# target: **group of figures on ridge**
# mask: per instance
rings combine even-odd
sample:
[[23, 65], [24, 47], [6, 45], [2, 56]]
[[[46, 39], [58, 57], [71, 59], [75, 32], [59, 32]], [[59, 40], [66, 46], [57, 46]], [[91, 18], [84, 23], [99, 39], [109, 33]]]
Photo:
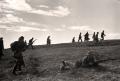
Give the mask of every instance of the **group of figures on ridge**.
[[[106, 35], [105, 36], [104, 29], [101, 33], [101, 38], [99, 38], [99, 32], [95, 33], [95, 31], [92, 35], [92, 40], [97, 43], [98, 42], [102, 40], [104, 40], [104, 38]], [[89, 38], [90, 34], [88, 32], [87, 33], [86, 32], [84, 36], [83, 34], [84, 38], [84, 42], [88, 42], [90, 40], [90, 36]], [[83, 42], [83, 41], [82, 37], [83, 39], [82, 34], [81, 31], [78, 38], [78, 42]], [[72, 42], [73, 44], [75, 41], [75, 37], [73, 37]]]

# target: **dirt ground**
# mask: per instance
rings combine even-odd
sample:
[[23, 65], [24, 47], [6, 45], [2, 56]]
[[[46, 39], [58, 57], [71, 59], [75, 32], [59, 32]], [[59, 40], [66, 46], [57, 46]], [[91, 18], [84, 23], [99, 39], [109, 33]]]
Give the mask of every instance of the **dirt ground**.
[[119, 58], [120, 56], [120, 46], [118, 45], [114, 46], [102, 46], [84, 47], [74, 47], [76, 46], [66, 47], [62, 46], [56, 47], [43, 47], [32, 49], [27, 50], [23, 53], [26, 66], [27, 67], [23, 68], [23, 73], [22, 73], [17, 76], [13, 75], [12, 72], [13, 67], [15, 63], [15, 59], [11, 56], [13, 56], [13, 52], [12, 54], [11, 50], [5, 50], [4, 52], [5, 56], [3, 58], [0, 62], [0, 81], [120, 81], [120, 60], [108, 61], [100, 64], [100, 66], [96, 68], [84, 68], [82, 67], [78, 69], [77, 70], [75, 73], [72, 73], [72, 71], [61, 72], [59, 69], [60, 69], [60, 65], [62, 60], [68, 60], [72, 62], [76, 62], [75, 61], [80, 59], [88, 53], [86, 52], [93, 50], [97, 52], [102, 56], [101, 59], [108, 58], [108, 57], [113, 58]]

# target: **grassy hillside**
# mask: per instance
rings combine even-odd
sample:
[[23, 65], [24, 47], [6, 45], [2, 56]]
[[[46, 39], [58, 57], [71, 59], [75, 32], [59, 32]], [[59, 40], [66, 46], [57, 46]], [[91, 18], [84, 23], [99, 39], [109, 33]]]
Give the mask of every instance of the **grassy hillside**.
[[11, 72], [15, 61], [13, 57], [12, 56], [13, 54], [10, 49], [4, 51], [5, 56], [3, 58], [0, 62], [0, 81], [120, 81], [120, 64], [119, 60], [115, 61], [110, 61], [103, 63], [101, 63], [101, 67], [97, 68], [79, 68], [73, 75], [71, 71], [61, 72], [60, 73], [59, 67], [61, 63], [62, 60], [68, 60], [72, 62], [76, 62], [75, 61], [80, 59], [84, 56], [85, 56], [88, 51], [92, 50], [96, 51], [101, 55], [102, 55], [101, 59], [107, 58], [110, 57], [115, 58], [119, 58], [120, 56], [120, 41], [116, 41], [110, 40], [113, 42], [107, 41], [103, 41], [105, 42], [101, 44], [103, 45], [93, 46], [95, 45], [91, 42], [87, 44], [86, 43], [82, 43], [82, 45], [76, 43], [72, 44], [61, 44], [53, 45], [50, 47], [44, 46], [35, 46], [35, 50], [29, 49], [24, 52], [24, 58], [26, 66], [27, 67], [23, 68], [23, 74], [16, 76], [14, 76]]

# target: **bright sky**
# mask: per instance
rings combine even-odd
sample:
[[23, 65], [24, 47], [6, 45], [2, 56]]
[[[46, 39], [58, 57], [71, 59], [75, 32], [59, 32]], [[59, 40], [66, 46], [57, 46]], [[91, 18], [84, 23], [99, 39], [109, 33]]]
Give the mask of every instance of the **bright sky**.
[[38, 40], [34, 43], [37, 44], [45, 44], [47, 36], [50, 35], [51, 37], [52, 43], [56, 43], [71, 42], [71, 41], [74, 35], [75, 36], [77, 41], [77, 39], [79, 34], [81, 31], [83, 35], [88, 31], [92, 35], [94, 31], [96, 32], [100, 32], [105, 29], [106, 36], [107, 34], [106, 39], [119, 39], [120, 37], [120, 22], [119, 24], [120, 18], [120, 0], [0, 0], [0, 36], [4, 37], [4, 41], [5, 47], [9, 47], [10, 43], [19, 38], [22, 34], [28, 42], [28, 40], [33, 37]]

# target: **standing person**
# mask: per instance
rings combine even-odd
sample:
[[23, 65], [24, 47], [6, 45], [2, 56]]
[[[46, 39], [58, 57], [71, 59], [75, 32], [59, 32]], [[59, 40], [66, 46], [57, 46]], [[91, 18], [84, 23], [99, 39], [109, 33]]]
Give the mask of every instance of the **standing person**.
[[87, 41], [91, 40], [89, 38], [89, 33], [87, 32], [84, 36], [84, 40]]
[[3, 52], [4, 48], [3, 38], [1, 36], [0, 41], [0, 58], [1, 60], [2, 56], [4, 56]]
[[75, 43], [75, 37], [73, 37], [72, 42], [73, 43]]
[[99, 42], [99, 36], [98, 38], [99, 33], [98, 31], [95, 37], [96, 42]]
[[50, 46], [51, 44], [51, 40], [49, 35], [47, 38], [47, 45]]
[[104, 29], [101, 34], [101, 40], [104, 40], [105, 35], [106, 36], [104, 32]]
[[78, 40], [78, 42], [81, 41], [82, 43], [82, 36], [81, 32], [80, 32]]
[[94, 31], [92, 38], [94, 42], [95, 40], [95, 32]]
[[33, 50], [33, 46], [34, 40], [33, 42], [34, 38], [33, 37], [29, 40], [28, 47], [31, 47]]
[[18, 70], [21, 71], [21, 67], [24, 66], [25, 68], [25, 66], [22, 53], [23, 52], [25, 51], [27, 46], [26, 45], [24, 41], [24, 37], [22, 36], [18, 39], [19, 40], [12, 43], [11, 44], [11, 49], [14, 53], [14, 57], [16, 60], [16, 64], [15, 65], [12, 73], [15, 75], [17, 75], [16, 71]]

